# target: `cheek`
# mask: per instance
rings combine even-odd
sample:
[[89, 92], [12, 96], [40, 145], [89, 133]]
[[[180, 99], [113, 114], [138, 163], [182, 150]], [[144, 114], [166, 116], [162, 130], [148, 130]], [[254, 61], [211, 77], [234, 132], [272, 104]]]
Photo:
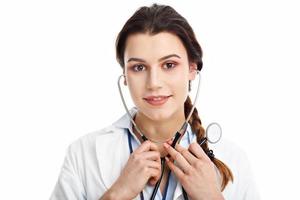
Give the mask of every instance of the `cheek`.
[[128, 87], [131, 97], [135, 104], [137, 104], [140, 99], [141, 101], [141, 98], [143, 94], [144, 82], [135, 77], [135, 78], [128, 77], [127, 81]]
[[179, 72], [181, 73], [176, 73], [176, 75], [175, 75], [171, 78], [169, 83], [172, 85], [173, 85], [173, 87], [176, 93], [180, 93], [181, 95], [189, 93], [188, 92], [188, 86], [189, 78], [188, 74], [184, 71]]
[[184, 102], [188, 94], [188, 81], [186, 82], [180, 82], [182, 83], [178, 84], [177, 89], [177, 97], [181, 100], [179, 101], [183, 101]]
[[173, 100], [176, 105], [180, 106], [184, 105], [184, 103], [188, 94], [188, 80], [183, 80], [183, 79], [182, 75], [180, 78], [176, 79], [170, 83], [169, 84], [170, 89], [171, 89], [174, 96]]
[[185, 101], [189, 93], [188, 90], [188, 77], [182, 77], [181, 75], [181, 78], [177, 79], [176, 88], [174, 88], [175, 90], [176, 100], [180, 105], [184, 104]]

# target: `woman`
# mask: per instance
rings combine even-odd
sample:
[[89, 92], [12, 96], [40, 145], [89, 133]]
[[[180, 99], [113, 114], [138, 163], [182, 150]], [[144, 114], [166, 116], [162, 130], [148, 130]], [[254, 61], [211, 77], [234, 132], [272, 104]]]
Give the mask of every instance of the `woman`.
[[[123, 69], [124, 83], [128, 87], [135, 106], [130, 112], [134, 119], [135, 127], [126, 114], [110, 126], [101, 130], [84, 136], [70, 146], [64, 162], [60, 176], [51, 199], [151, 199], [221, 199], [259, 199], [251, 177], [249, 166], [244, 154], [235, 146], [225, 141], [219, 143], [213, 147], [216, 155], [210, 154], [207, 142], [200, 146], [198, 143], [204, 138], [205, 131], [201, 124], [197, 109], [192, 110], [193, 105], [188, 95], [191, 82], [202, 68], [202, 50], [188, 22], [170, 6], [154, 4], [150, 7], [141, 7], [126, 23], [119, 34], [116, 43], [116, 49], [117, 59]], [[192, 115], [182, 137], [174, 149], [171, 145], [174, 139], [174, 133], [181, 129], [191, 110]], [[159, 189], [155, 192], [153, 191], [155, 187]]]

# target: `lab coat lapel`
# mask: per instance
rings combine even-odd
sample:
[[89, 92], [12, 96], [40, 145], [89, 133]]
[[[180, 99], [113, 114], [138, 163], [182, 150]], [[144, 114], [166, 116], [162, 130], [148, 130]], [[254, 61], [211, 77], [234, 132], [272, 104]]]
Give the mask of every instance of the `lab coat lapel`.
[[124, 129], [116, 129], [108, 133], [101, 135], [97, 137], [96, 146], [97, 158], [100, 172], [102, 180], [106, 188], [109, 189], [114, 182], [116, 181], [119, 176], [129, 157], [129, 152], [128, 145], [124, 144], [127, 140], [124, 133]]
[[178, 180], [174, 193], [173, 200], [179, 200], [183, 198], [181, 198], [182, 194], [182, 187], [179, 181]]

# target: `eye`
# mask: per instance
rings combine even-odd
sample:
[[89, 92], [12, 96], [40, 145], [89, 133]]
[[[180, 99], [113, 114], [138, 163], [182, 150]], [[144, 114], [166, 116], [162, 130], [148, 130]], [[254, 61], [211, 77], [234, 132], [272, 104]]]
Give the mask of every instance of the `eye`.
[[171, 62], [167, 62], [166, 64], [165, 62], [164, 68], [167, 69], [171, 69], [175, 67], [176, 65], [176, 63]]
[[132, 67], [133, 71], [137, 71], [136, 72], [145, 70], [145, 66], [142, 64], [137, 64]]

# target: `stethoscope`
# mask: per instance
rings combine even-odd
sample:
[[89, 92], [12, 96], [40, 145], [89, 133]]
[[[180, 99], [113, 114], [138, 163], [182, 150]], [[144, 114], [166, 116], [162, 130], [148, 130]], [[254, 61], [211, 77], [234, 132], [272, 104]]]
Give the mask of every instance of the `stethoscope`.
[[[215, 122], [208, 125], [205, 132], [205, 137], [200, 140], [199, 143], [200, 146], [207, 142], [214, 144], [218, 142], [221, 139], [222, 135], [222, 131], [221, 126], [217, 123]], [[183, 124], [180, 129], [176, 133], [174, 137], [173, 141], [171, 145], [174, 149], [177, 143], [179, 143], [180, 137], [181, 139], [184, 134], [188, 126], [188, 122], [195, 108], [196, 103], [199, 95], [199, 91], [201, 78], [200, 72], [201, 71], [197, 70], [197, 75], [199, 75], [199, 77], [197, 89], [195, 98], [193, 104], [193, 106], [188, 116]], [[118, 81], [118, 86], [119, 92], [122, 102], [127, 114], [129, 117], [134, 127], [140, 135], [141, 137], [144, 141], [148, 140], [148, 138], [141, 132], [139, 128], [136, 124], [133, 119], [133, 117], [130, 113], [125, 101], [120, 82], [120, 81], [122, 77], [126, 78], [124, 74], [123, 74], [119, 76]], [[163, 177], [165, 166], [165, 158], [161, 158], [161, 162], [162, 170], [161, 175], [158, 181], [154, 187], [150, 200], [154, 200]], [[213, 151], [211, 150], [210, 150], [205, 153], [210, 157], [211, 161], [214, 157]], [[183, 187], [182, 186], [183, 195], [185, 200], [188, 200], [188, 196]], [[162, 143], [166, 141], [155, 141], [149, 140], [156, 143]], [[140, 194], [142, 200], [144, 199], [142, 190]]]

